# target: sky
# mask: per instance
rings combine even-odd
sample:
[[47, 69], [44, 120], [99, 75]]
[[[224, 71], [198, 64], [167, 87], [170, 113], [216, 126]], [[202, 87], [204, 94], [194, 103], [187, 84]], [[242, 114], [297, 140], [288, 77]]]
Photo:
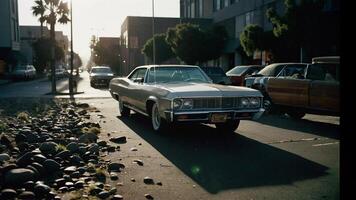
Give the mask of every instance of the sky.
[[[73, 47], [75, 52], [79, 53], [83, 61], [84, 66], [86, 64], [90, 56], [90, 51], [89, 44], [91, 36], [95, 35], [99, 37], [120, 37], [121, 25], [127, 16], [152, 16], [152, 0], [72, 0], [73, 6]], [[155, 16], [160, 17], [179, 17], [179, 0], [155, 0]], [[37, 18], [32, 15], [31, 7], [34, 5], [34, 0], [18, 0], [19, 12], [19, 25], [40, 25]], [[56, 24], [56, 31], [62, 31], [66, 34], [70, 40], [70, 24], [64, 25]]]

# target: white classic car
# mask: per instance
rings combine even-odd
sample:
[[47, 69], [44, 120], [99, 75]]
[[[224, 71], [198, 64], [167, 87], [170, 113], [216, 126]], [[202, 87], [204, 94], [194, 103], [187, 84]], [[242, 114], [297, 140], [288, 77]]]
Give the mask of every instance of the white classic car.
[[211, 80], [198, 66], [182, 65], [150, 65], [135, 68], [127, 77], [119, 78], [115, 78], [110, 81], [109, 90], [113, 98], [119, 102], [119, 109], [121, 116], [126, 117], [130, 115], [130, 110], [140, 113], [151, 118], [152, 126], [155, 131], [160, 131], [173, 123], [187, 122], [206, 123], [215, 124], [216, 128], [220, 129], [225, 132], [232, 132], [236, 130], [239, 125], [240, 120], [249, 119], [256, 119], [260, 117], [265, 109], [262, 108], [263, 96], [258, 90], [242, 87], [213, 84]]

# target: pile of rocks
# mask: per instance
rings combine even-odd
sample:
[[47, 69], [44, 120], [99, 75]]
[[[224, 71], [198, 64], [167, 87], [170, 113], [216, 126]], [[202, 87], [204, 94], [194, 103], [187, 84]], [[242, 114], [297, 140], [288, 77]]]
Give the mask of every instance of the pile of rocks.
[[[7, 127], [0, 130], [0, 199], [60, 199], [62, 193], [80, 190], [83, 197], [92, 195], [102, 199], [110, 198], [115, 199], [122, 199], [121, 195], [116, 194], [117, 190], [106, 183], [106, 177], [110, 177], [113, 181], [118, 179], [117, 173], [126, 167], [120, 163], [112, 163], [108, 160], [104, 160], [103, 154], [120, 150], [120, 146], [116, 144], [111, 145], [104, 141], [98, 141], [98, 129], [100, 133], [100, 125], [96, 123], [87, 122], [89, 105], [87, 104], [82, 104], [58, 102], [56, 105], [49, 108], [41, 114], [33, 117], [29, 114], [28, 118], [4, 117], [1, 118], [3, 125]], [[120, 142], [126, 142], [124, 138], [119, 138]]]

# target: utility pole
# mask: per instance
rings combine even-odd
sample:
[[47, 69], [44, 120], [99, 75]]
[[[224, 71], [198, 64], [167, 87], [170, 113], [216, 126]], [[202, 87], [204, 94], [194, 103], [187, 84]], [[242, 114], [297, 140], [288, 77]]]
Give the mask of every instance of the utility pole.
[[155, 25], [154, 10], [154, 0], [152, 0], [152, 28], [153, 44], [153, 64], [156, 64], [156, 57], [155, 59], [156, 55], [155, 57], [156, 52], [155, 41], [155, 36], [154, 38], [155, 32]]
[[73, 84], [74, 86], [73, 81], [73, 58], [74, 54], [73, 49], [73, 15], [72, 10], [73, 12], [73, 8], [72, 1], [74, 0], [71, 0], [70, 2], [71, 6], [70, 4], [71, 10], [70, 8], [71, 22], [71, 58], [70, 63], [71, 67], [70, 72], [69, 85], [69, 89], [70, 95], [73, 95]]

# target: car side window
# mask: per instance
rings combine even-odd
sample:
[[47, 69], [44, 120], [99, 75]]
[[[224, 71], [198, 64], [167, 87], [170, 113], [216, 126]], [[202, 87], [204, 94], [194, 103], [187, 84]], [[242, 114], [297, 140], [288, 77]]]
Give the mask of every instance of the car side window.
[[137, 69], [129, 78], [131, 81], [136, 82], [143, 82], [144, 80], [145, 75], [147, 70], [146, 68], [139, 68], [141, 69]]
[[301, 65], [292, 65], [290, 66], [286, 66], [281, 72], [279, 77], [291, 79], [304, 79], [305, 70], [305, 66]]
[[338, 64], [328, 64], [325, 63], [321, 64], [313, 64], [309, 66], [307, 76], [308, 79], [317, 80], [328, 81], [335, 82], [339, 81], [338, 72]]

